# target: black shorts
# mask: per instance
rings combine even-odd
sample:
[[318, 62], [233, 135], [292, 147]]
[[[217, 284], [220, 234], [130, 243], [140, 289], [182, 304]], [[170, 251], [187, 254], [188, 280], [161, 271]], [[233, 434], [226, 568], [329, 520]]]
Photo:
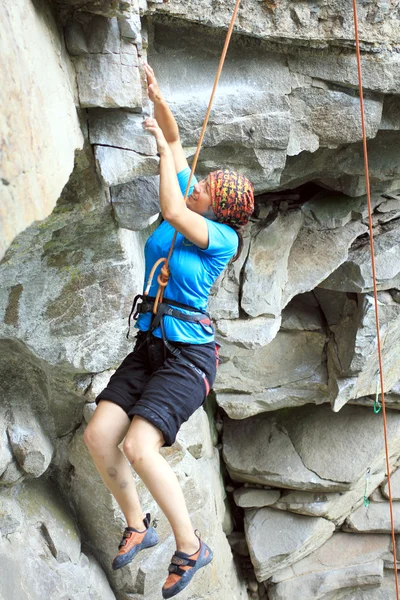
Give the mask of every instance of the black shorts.
[[128, 355], [111, 377], [107, 386], [96, 398], [96, 403], [103, 399], [119, 405], [131, 419], [136, 415], [141, 416], [160, 430], [164, 438], [166, 447], [172, 445], [181, 426], [203, 403], [214, 382], [216, 374], [215, 343], [199, 344], [185, 344], [173, 342], [173, 345], [181, 351], [181, 356], [205, 373], [206, 379], [195, 369], [172, 355], [166, 348], [162, 339], [139, 331], [133, 352]]

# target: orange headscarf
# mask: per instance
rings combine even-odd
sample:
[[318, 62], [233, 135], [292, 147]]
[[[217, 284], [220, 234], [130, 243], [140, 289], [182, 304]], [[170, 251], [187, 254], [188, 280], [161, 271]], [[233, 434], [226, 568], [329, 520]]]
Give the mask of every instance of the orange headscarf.
[[218, 170], [210, 173], [210, 182], [212, 201], [212, 209], [218, 221], [234, 225], [246, 225], [254, 209], [254, 193], [252, 183], [243, 175], [233, 171], [227, 170]]

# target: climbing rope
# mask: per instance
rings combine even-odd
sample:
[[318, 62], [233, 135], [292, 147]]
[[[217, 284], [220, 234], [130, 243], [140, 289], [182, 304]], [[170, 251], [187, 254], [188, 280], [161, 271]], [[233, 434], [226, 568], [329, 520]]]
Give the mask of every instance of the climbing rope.
[[379, 316], [376, 276], [376, 274], [372, 214], [367, 145], [362, 77], [361, 59], [357, 11], [357, 4], [356, 0], [352, 0], [353, 4], [354, 27], [355, 33], [357, 65], [362, 132], [365, 176], [368, 207], [368, 217], [371, 259], [374, 297], [378, 355], [380, 384], [381, 392], [381, 401], [383, 420], [384, 437], [389, 500], [394, 563], [394, 567], [396, 590], [396, 600], [399, 600], [399, 588], [397, 568], [395, 529], [393, 513], [393, 505], [391, 485], [388, 440], [386, 412], [384, 389], [384, 382], [382, 358]]
[[[229, 45], [240, 3], [240, 0], [236, 0], [235, 8], [234, 8], [224, 45], [214, 83], [202, 129], [193, 161], [189, 178], [184, 197], [184, 201], [186, 201], [190, 188], [192, 179], [196, 166], [204, 137], [210, 114], [214, 98], [222, 70]], [[157, 313], [158, 304], [162, 301], [165, 289], [168, 283], [169, 277], [169, 263], [174, 247], [177, 235], [177, 231], [175, 231], [171, 244], [167, 258], [161, 258], [155, 263], [150, 272], [148, 282], [145, 290], [144, 295], [148, 295], [150, 290], [155, 271], [160, 264], [164, 263], [158, 276], [157, 281], [159, 285], [155, 299], [153, 309], [153, 314]]]

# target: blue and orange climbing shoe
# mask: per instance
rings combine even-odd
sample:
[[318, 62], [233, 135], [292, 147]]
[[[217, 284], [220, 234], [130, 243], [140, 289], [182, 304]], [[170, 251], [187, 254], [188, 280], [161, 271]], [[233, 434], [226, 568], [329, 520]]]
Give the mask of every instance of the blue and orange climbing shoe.
[[190, 582], [197, 571], [211, 562], [213, 555], [211, 550], [200, 538], [196, 533], [200, 544], [199, 549], [196, 553], [189, 555], [180, 551], [176, 551], [172, 557], [170, 566], [168, 570], [169, 574], [165, 583], [162, 589], [162, 595], [164, 599], [168, 599], [176, 595], [184, 589]]
[[119, 546], [119, 551], [113, 560], [112, 567], [115, 570], [120, 569], [132, 561], [139, 551], [156, 545], [159, 540], [158, 536], [154, 528], [150, 525], [151, 517], [148, 512], [143, 522], [146, 528], [142, 531], [139, 531], [131, 527], [127, 527], [123, 533], [123, 537]]

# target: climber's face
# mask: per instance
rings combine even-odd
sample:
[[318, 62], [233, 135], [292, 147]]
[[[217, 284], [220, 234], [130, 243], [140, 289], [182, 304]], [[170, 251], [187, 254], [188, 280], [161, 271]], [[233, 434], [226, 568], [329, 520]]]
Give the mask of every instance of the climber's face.
[[212, 201], [211, 191], [210, 184], [210, 175], [208, 177], [195, 184], [192, 194], [187, 198], [187, 205], [189, 209], [197, 213], [208, 217], [214, 214], [211, 207]]

